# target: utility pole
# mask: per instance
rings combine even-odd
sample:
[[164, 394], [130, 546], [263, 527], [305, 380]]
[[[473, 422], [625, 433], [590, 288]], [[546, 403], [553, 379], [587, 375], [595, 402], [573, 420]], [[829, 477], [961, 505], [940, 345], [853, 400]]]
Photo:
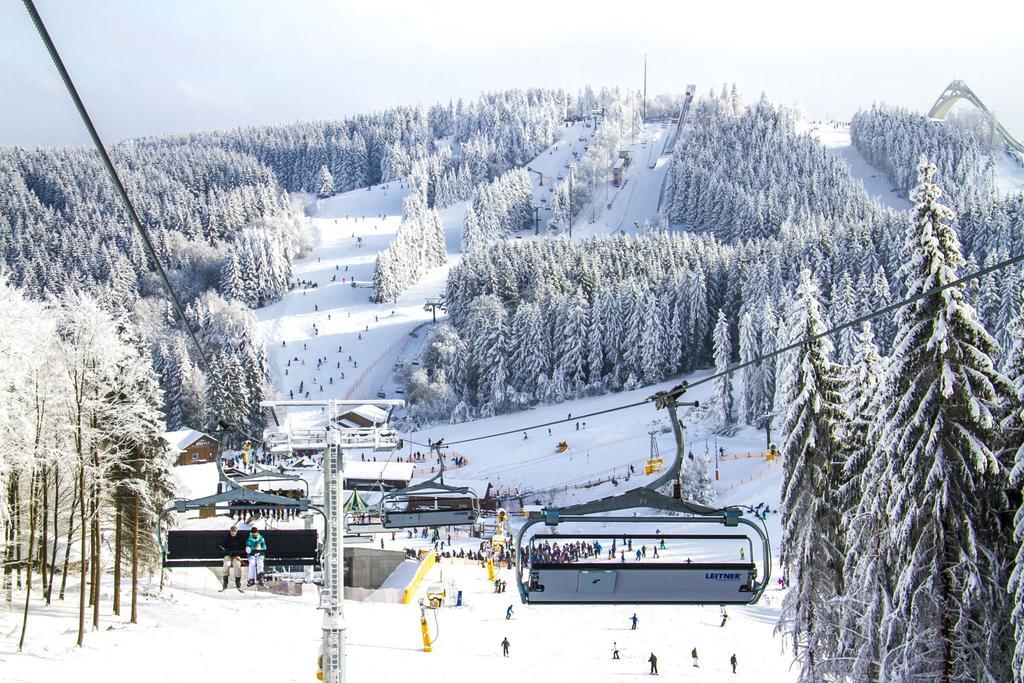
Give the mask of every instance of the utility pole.
[[761, 416], [764, 421], [764, 426], [766, 430], [766, 435], [767, 447], [770, 449], [772, 445], [771, 430], [772, 422], [775, 412], [768, 410], [767, 405], [766, 408], [765, 413]]
[[568, 205], [569, 237], [570, 241], [572, 238], [572, 226], [573, 222], [572, 205], [572, 182], [574, 166], [570, 165], [568, 177]]
[[643, 91], [643, 97], [642, 118], [644, 123], [646, 123], [647, 117], [646, 105], [647, 85], [647, 56], [645, 53], [644, 58], [644, 68]]

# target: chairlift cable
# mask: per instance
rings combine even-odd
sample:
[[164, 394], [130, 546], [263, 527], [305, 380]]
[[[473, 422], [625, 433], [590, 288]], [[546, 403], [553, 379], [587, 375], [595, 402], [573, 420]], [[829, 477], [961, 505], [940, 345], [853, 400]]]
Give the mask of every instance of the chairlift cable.
[[[765, 352], [750, 360], [732, 365], [721, 371], [682, 385], [678, 385], [667, 391], [670, 395], [680, 396], [684, 391], [734, 373], [740, 370], [799, 348], [805, 344], [834, 334], [838, 332], [887, 314], [918, 301], [1008, 267], [1024, 262], [1024, 252], [992, 265], [980, 269], [951, 282], [935, 287], [840, 324], [834, 325], [825, 331], [806, 337], [775, 350]], [[649, 404], [655, 400], [656, 396], [651, 396], [643, 400], [576, 416], [494, 433], [448, 442], [450, 446], [509, 435], [629, 409]]]
[[39, 13], [36, 8], [33, 0], [22, 0], [82, 120], [111, 181], [143, 243], [144, 248], [165, 288], [173, 305], [175, 311], [193, 344], [208, 375], [213, 382], [217, 382], [218, 378], [201, 343], [189, 324], [182, 306], [157, 255], [148, 231], [143, 224], [135, 208], [100, 136]]

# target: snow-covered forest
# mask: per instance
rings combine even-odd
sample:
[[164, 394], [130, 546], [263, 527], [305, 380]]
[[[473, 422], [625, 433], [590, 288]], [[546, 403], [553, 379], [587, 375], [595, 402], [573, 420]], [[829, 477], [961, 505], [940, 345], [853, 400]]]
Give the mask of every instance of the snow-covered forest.
[[[746, 360], [791, 343], [800, 347], [779, 357], [717, 381], [709, 409], [723, 433], [736, 421], [757, 425], [766, 413], [777, 414], [784, 459], [782, 569], [790, 585], [777, 629], [788, 639], [802, 680], [1020, 680], [1024, 662], [1023, 509], [1015, 531], [1009, 520], [1024, 471], [1021, 431], [1024, 329], [1019, 266], [969, 285], [959, 285], [827, 339], [800, 341], [898, 299], [923, 293], [1018, 251], [1021, 199], [995, 196], [984, 159], [968, 132], [918, 130], [930, 123], [907, 114], [861, 113], [854, 123], [859, 146], [871, 146], [870, 159], [904, 183], [908, 138], [920, 141], [912, 153], [934, 152], [943, 170], [919, 155], [914, 166], [913, 213], [899, 215], [872, 200], [844, 166], [796, 128], [794, 115], [762, 98], [749, 108], [727, 91], [700, 101], [674, 160], [664, 204], [669, 220], [683, 232], [584, 241], [499, 242], [485, 253], [470, 253], [450, 272], [447, 290], [448, 324], [437, 327], [426, 346], [422, 368], [407, 377], [421, 419], [448, 417], [456, 421], [656, 382], [688, 370]], [[947, 208], [939, 178], [956, 185]]]
[[[434, 206], [469, 197], [477, 185], [530, 158], [551, 141], [569, 101], [561, 91], [533, 89], [485, 93], [476, 101], [391, 109], [348, 119], [143, 138], [113, 145], [113, 158], [194, 329], [211, 349], [211, 363], [225, 381], [212, 381], [166, 306], [164, 291], [94, 152], [86, 149], [0, 149], [0, 174], [8, 190], [0, 207], [0, 247], [10, 282], [37, 299], [74, 291], [91, 291], [112, 313], [129, 315], [147, 343], [165, 395], [163, 407], [169, 427], [212, 428], [219, 419], [253, 433], [260, 429], [258, 402], [265, 396], [266, 364], [247, 309], [277, 301], [291, 286], [291, 261], [309, 251], [313, 239], [299, 203], [286, 193], [305, 192], [322, 196], [408, 176], [419, 192], [407, 208], [407, 224], [395, 251], [393, 283], [414, 280], [422, 269], [443, 260], [445, 251]], [[424, 238], [435, 246], [421, 253], [418, 246]]]
[[[432, 269], [447, 264], [446, 313], [396, 378], [410, 401], [405, 427], [461, 422], [652, 385], [713, 368], [719, 375], [696, 417], [722, 436], [773, 425], [782, 452], [781, 563], [788, 590], [777, 627], [798, 665], [800, 681], [1024, 680], [1024, 509], [1018, 510], [1024, 471], [1024, 268], [1010, 267], [818, 340], [811, 336], [1024, 251], [1024, 197], [999, 194], [989, 149], [971, 126], [943, 126], [909, 111], [877, 105], [852, 117], [854, 147], [915, 204], [909, 213], [887, 208], [869, 195], [848, 165], [805, 131], [798, 113], [762, 97], [746, 106], [733, 86], [695, 100], [673, 153], [642, 167], [664, 173], [649, 200], [654, 227], [565, 239], [601, 205], [611, 166], [645, 126], [636, 94], [626, 90], [511, 90], [429, 107], [400, 107], [347, 119], [145, 138], [116, 144], [113, 155], [210, 364], [210, 372], [177, 322], [142, 246], [92, 153], [81, 149], [0, 149], [0, 174], [9, 189], [0, 203], [0, 307], [8, 314], [0, 331], [0, 376], [0, 520], [7, 555], [0, 598], [12, 602], [26, 564], [37, 568], [48, 601], [57, 568], [83, 556], [80, 613], [99, 602], [100, 538], [115, 529], [115, 573], [127, 575], [122, 563], [152, 564], [155, 552], [147, 529], [171, 486], [160, 434], [167, 428], [213, 429], [222, 422], [259, 434], [270, 363], [252, 309], [279, 301], [295, 284], [291, 266], [316, 244], [302, 204], [385, 183], [408, 189], [396, 233], [375, 254], [373, 302], [395, 302]], [[526, 165], [558, 141], [587, 143], [548, 184], [550, 207], [538, 236], [515, 234], [533, 221], [535, 189]], [[687, 464], [686, 495], [709, 504], [715, 493], [705, 468]], [[650, 119], [677, 116], [680, 98], [672, 95], [647, 103]], [[568, 118], [593, 121], [594, 135], [559, 137]], [[445, 240], [448, 214], [461, 217], [461, 254]], [[732, 363], [747, 363], [790, 344], [797, 349], [726, 374]], [[364, 364], [392, 366], [388, 351]], [[302, 315], [331, 313], [306, 301]], [[220, 435], [232, 446], [242, 432]]]
[[0, 527], [3, 531], [3, 575], [0, 581], [0, 603], [11, 609], [16, 595], [39, 588], [47, 604], [64, 599], [70, 564], [78, 567], [78, 641], [81, 645], [88, 620], [99, 629], [101, 556], [114, 564], [114, 613], [124, 612], [135, 622], [139, 570], [148, 571], [159, 557], [152, 530], [158, 512], [171, 494], [170, 461], [163, 439], [162, 395], [146, 344], [124, 315], [109, 312], [100, 300], [88, 294], [68, 293], [55, 303], [35, 302], [0, 278], [0, 307], [5, 313], [0, 332], [0, 456]]

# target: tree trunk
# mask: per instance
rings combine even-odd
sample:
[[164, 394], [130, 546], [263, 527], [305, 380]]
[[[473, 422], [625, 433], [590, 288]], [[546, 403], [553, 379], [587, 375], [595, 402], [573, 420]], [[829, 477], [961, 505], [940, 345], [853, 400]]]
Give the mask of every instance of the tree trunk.
[[85, 461], [80, 459], [80, 465], [78, 491], [78, 500], [80, 508], [80, 520], [81, 532], [80, 553], [81, 557], [80, 580], [79, 619], [77, 644], [80, 648], [84, 643], [84, 633], [87, 579], [86, 572], [87, 561], [86, 544], [87, 536], [85, 490]]
[[[60, 476], [59, 467], [55, 462], [54, 467], [54, 488], [53, 511], [53, 541], [49, 564], [49, 577], [45, 594], [45, 599], [47, 607], [51, 604], [58, 540], [58, 513], [60, 505]], [[46, 521], [45, 516], [43, 522], [45, 526]]]
[[68, 531], [63, 564], [61, 584], [58, 599], [63, 601], [65, 596], [65, 592], [68, 573], [69, 557], [72, 544], [75, 521], [75, 514], [79, 499], [79, 483], [76, 479], [72, 499], [72, 504], [69, 516]]
[[132, 577], [131, 600], [131, 608], [130, 623], [138, 624], [137, 613], [138, 575], [139, 522], [140, 510], [140, 496], [137, 491], [134, 496], [133, 534], [132, 557]]
[[36, 521], [38, 509], [35, 494], [36, 482], [34, 473], [30, 480], [30, 503], [29, 518], [30, 530], [28, 548], [26, 575], [26, 590], [21, 633], [18, 648], [18, 652], [22, 651], [25, 639], [31, 594], [31, 588], [35, 541]]
[[12, 478], [14, 481], [12, 502], [14, 513], [14, 537], [13, 544], [15, 556], [14, 559], [15, 563], [14, 565], [16, 588], [20, 589], [22, 585], [21, 560], [21, 536], [22, 522], [21, 503], [19, 495], [20, 489], [20, 478], [16, 475]]
[[121, 596], [120, 591], [121, 575], [122, 553], [122, 506], [120, 492], [115, 497], [115, 538], [114, 561], [113, 596], [113, 611], [114, 615], [120, 616], [120, 604]]
[[[99, 495], [100, 489], [99, 479], [97, 476], [93, 489], [93, 535], [93, 577], [92, 590], [93, 600], [92, 604], [93, 610], [93, 624], [94, 630], [99, 630], [100, 577], [101, 579], [100, 507]], [[94, 465], [99, 473], [99, 466], [98, 451], [94, 450]]]
[[42, 470], [42, 478], [41, 485], [42, 489], [41, 530], [41, 540], [39, 557], [40, 563], [41, 586], [43, 591], [44, 597], [48, 594], [47, 573], [48, 527], [46, 523], [49, 509], [48, 484], [48, 468], [44, 466]]
[[9, 523], [4, 532], [5, 540], [3, 582], [2, 586], [3, 600], [10, 605], [13, 601], [13, 588], [14, 546], [14, 506], [16, 495], [15, 478], [13, 475], [8, 485], [7, 500], [7, 506]]

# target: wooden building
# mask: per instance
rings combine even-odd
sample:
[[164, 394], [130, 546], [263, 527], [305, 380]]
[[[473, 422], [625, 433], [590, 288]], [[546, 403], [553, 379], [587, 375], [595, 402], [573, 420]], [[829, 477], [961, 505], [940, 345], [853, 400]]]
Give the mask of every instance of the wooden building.
[[191, 429], [185, 429], [172, 432], [165, 432], [163, 436], [175, 458], [175, 464], [179, 466], [212, 462], [216, 459], [219, 449], [219, 442], [207, 434]]

